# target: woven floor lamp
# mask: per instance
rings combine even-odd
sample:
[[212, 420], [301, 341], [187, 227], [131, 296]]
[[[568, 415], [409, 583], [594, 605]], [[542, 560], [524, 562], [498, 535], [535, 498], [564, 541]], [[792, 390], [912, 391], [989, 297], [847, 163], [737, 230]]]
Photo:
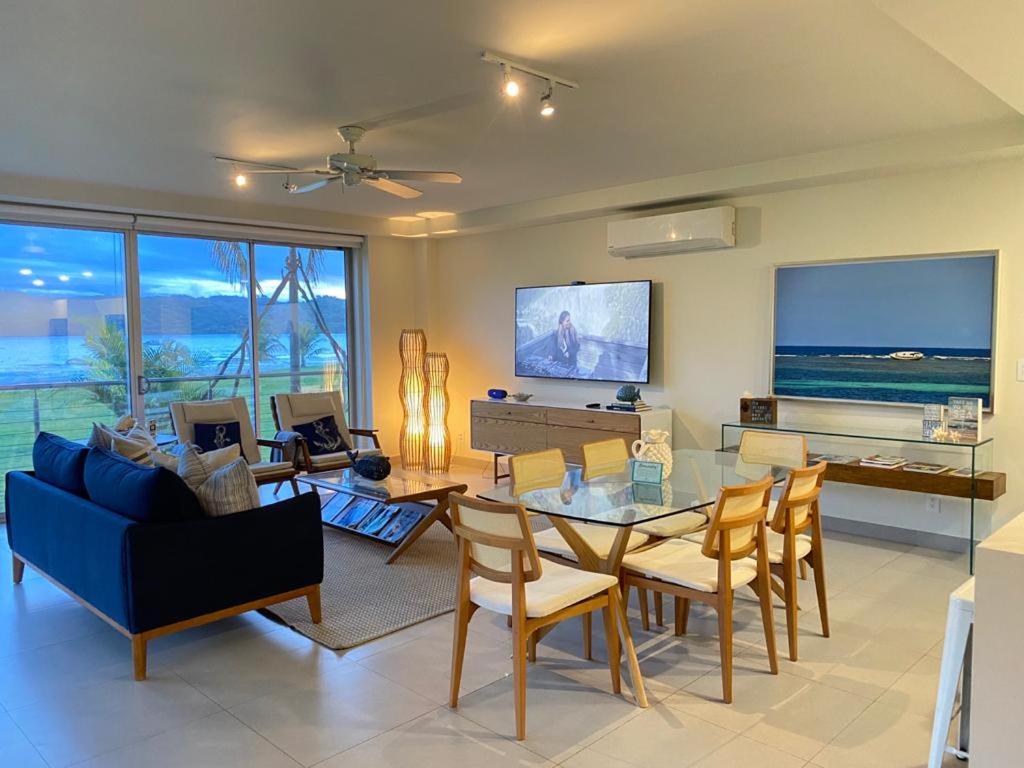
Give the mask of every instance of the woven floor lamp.
[[421, 469], [424, 465], [426, 442], [426, 423], [424, 409], [424, 398], [426, 390], [426, 380], [424, 369], [427, 341], [424, 331], [420, 329], [406, 329], [401, 332], [399, 348], [402, 364], [402, 371], [399, 386], [399, 393], [403, 411], [403, 420], [400, 433], [400, 453], [403, 467], [407, 469]]
[[427, 433], [425, 463], [427, 472], [446, 472], [450, 469], [452, 452], [450, 434], [447, 423], [450, 401], [446, 386], [449, 370], [449, 363], [446, 353], [428, 352], [425, 356], [424, 368], [426, 383], [425, 407], [427, 424]]

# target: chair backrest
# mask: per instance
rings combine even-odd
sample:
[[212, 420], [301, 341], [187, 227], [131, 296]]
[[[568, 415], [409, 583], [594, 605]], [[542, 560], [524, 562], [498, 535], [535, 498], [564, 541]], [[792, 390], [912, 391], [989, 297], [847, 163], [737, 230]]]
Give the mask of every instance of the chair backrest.
[[620, 473], [626, 470], [630, 456], [625, 440], [621, 438], [613, 438], [582, 444], [583, 462], [583, 479], [588, 480], [605, 475]]
[[200, 401], [179, 401], [170, 403], [170, 410], [173, 427], [180, 443], [192, 443], [195, 438], [194, 424], [226, 423], [236, 421], [240, 424], [241, 449], [242, 454], [248, 463], [253, 464], [262, 461], [246, 400], [243, 396], [223, 399]]
[[813, 523], [813, 516], [817, 514], [819, 497], [828, 463], [823, 461], [810, 467], [799, 469], [793, 469], [789, 472], [786, 485], [776, 507], [775, 513], [770, 523], [772, 530], [778, 533], [786, 533], [787, 518], [791, 520], [794, 533], [802, 532]]
[[464, 554], [463, 567], [486, 579], [502, 583], [513, 583], [517, 575], [515, 565], [517, 559], [522, 565], [522, 582], [539, 580], [542, 572], [540, 559], [525, 509], [520, 505], [485, 501], [453, 492], [448, 498], [453, 525], [453, 532]]
[[563, 453], [560, 449], [548, 449], [548, 450], [512, 456], [509, 463], [512, 496], [517, 496], [528, 491], [542, 488], [561, 487], [566, 473], [566, 466]]
[[343, 439], [349, 448], [354, 448], [353, 440], [344, 415], [344, 408], [339, 391], [327, 391], [325, 392], [290, 393], [274, 394], [271, 401], [275, 424], [278, 430], [293, 431], [295, 424], [305, 424], [329, 415], [333, 416]]
[[[707, 557], [719, 559], [734, 560], [748, 556], [758, 548], [758, 527], [763, 525], [766, 519], [772, 485], [772, 476], [765, 476], [762, 480], [744, 485], [723, 487], [719, 491], [702, 547], [702, 553]], [[723, 542], [727, 551], [722, 553]]]
[[747, 430], [742, 433], [739, 448], [740, 459], [745, 462], [759, 464], [770, 464], [792, 468], [801, 468], [806, 466], [807, 447], [805, 437], [800, 434], [773, 432], [757, 430]]

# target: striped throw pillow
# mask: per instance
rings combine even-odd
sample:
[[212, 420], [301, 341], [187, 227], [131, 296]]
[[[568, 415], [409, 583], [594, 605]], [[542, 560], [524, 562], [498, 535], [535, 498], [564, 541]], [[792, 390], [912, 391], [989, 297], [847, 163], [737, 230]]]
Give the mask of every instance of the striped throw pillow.
[[244, 458], [240, 458], [214, 471], [196, 490], [196, 494], [207, 516], [221, 516], [254, 509], [260, 506], [259, 492], [252, 471]]

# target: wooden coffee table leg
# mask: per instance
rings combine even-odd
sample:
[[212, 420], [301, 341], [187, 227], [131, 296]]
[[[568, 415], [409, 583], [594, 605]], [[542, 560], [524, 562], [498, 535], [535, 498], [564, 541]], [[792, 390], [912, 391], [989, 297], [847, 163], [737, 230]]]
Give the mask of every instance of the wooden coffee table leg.
[[[391, 564], [395, 561], [417, 540], [427, 531], [434, 522], [441, 521], [450, 531], [452, 527], [448, 514], [448, 492], [446, 491], [443, 497], [439, 499], [434, 507], [409, 533], [387, 559], [387, 564]], [[464, 485], [452, 490], [457, 493], [465, 493], [468, 487]]]

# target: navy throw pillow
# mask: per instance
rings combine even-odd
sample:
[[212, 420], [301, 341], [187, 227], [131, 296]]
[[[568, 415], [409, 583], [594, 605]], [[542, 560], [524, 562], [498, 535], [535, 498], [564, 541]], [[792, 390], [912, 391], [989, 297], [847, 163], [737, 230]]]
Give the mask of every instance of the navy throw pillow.
[[239, 421], [222, 423], [198, 423], [194, 425], [194, 443], [203, 453], [224, 448], [234, 444], [241, 444], [241, 433]]
[[85, 496], [84, 469], [88, 447], [47, 432], [40, 432], [35, 441], [33, 448], [33, 467], [36, 477], [42, 481], [79, 496]]
[[84, 480], [89, 499], [95, 503], [125, 517], [142, 522], [168, 522], [202, 518], [202, 511], [196, 496], [176, 473], [162, 467], [147, 467], [103, 448], [92, 448], [88, 452], [85, 462]]
[[292, 429], [305, 439], [311, 455], [320, 455], [350, 450], [340, 432], [337, 424], [333, 415], [328, 415], [308, 423], [293, 425]]

